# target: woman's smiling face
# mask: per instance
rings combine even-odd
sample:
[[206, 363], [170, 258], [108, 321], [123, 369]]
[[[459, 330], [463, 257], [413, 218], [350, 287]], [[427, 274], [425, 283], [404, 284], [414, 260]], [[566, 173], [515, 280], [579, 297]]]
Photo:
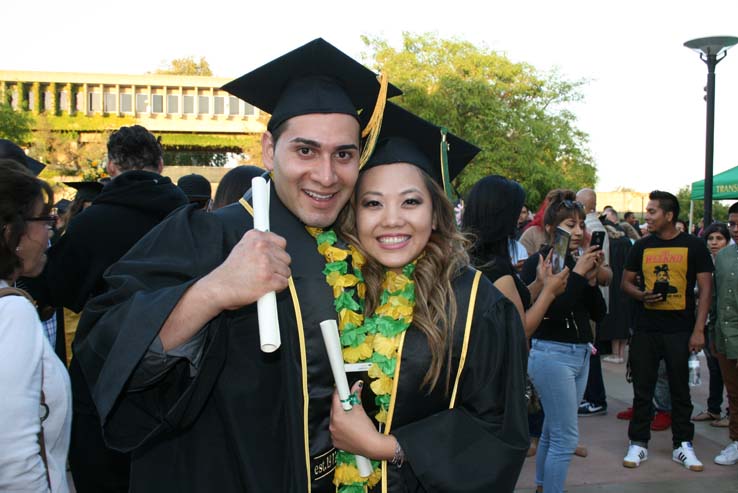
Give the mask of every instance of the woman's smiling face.
[[387, 165], [379, 165], [364, 172], [359, 181], [356, 208], [356, 217], [358, 237], [366, 253], [387, 268], [398, 271], [414, 260], [423, 252], [430, 238], [434, 225], [431, 195], [425, 184], [421, 170], [412, 164], [404, 163]]

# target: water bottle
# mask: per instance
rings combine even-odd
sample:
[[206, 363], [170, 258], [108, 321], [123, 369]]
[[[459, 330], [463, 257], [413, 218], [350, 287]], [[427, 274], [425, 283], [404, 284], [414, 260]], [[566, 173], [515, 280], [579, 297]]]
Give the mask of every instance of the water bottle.
[[698, 386], [701, 384], [700, 371], [700, 362], [696, 352], [693, 351], [689, 357], [688, 361], [689, 373], [689, 381], [688, 379], [689, 386]]

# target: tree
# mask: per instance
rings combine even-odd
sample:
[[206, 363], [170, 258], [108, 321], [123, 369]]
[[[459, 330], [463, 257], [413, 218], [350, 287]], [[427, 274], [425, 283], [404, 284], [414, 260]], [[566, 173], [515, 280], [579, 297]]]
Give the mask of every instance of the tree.
[[541, 74], [528, 64], [516, 63], [486, 48], [479, 48], [467, 41], [457, 39], [443, 40], [432, 34], [403, 33], [403, 48], [397, 51], [381, 38], [362, 37], [371, 52], [366, 58], [369, 64], [388, 73], [390, 80], [404, 91], [404, 95], [394, 100], [407, 109], [435, 123], [445, 126], [453, 133], [479, 146], [483, 150], [454, 183], [460, 192], [465, 193], [479, 179], [490, 174], [500, 174], [518, 181], [526, 188], [528, 203], [538, 204], [550, 189], [592, 187], [596, 180], [596, 169], [587, 147], [587, 134], [576, 128], [576, 117], [565, 108], [566, 104], [581, 99], [578, 89], [583, 81], [566, 81], [555, 72]]
[[17, 144], [25, 144], [29, 142], [31, 137], [32, 127], [34, 121], [32, 116], [28, 112], [16, 111], [6, 102], [0, 100], [0, 137], [11, 141]]
[[[689, 220], [690, 200], [691, 190], [690, 185], [686, 185], [680, 188], [676, 195], [680, 206], [680, 218], [688, 222]], [[713, 211], [712, 213], [714, 221], [727, 222], [729, 206], [724, 205], [721, 201], [713, 201]], [[693, 221], [696, 225], [704, 216], [704, 200], [694, 200], [693, 217]]]
[[94, 139], [82, 143], [79, 132], [72, 131], [60, 131], [54, 130], [46, 118], [41, 114], [37, 119], [33, 135], [33, 140], [29, 153], [47, 165], [51, 173], [63, 176], [80, 175], [91, 177], [100, 175], [103, 171], [100, 165], [107, 151], [106, 143], [110, 134], [110, 130], [103, 131]]
[[160, 74], [183, 75], [210, 76], [214, 75], [205, 57], [201, 57], [197, 62], [193, 56], [188, 57], [174, 59], [170, 62], [169, 67], [157, 69], [155, 73]]

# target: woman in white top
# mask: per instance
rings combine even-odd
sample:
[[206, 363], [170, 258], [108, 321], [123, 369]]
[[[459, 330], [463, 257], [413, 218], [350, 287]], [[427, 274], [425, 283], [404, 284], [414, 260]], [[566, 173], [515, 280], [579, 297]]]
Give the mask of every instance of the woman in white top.
[[[67, 371], [48, 342], [33, 304], [19, 292], [0, 297], [0, 387], [2, 394], [0, 405], [0, 491], [69, 492], [69, 487], [66, 476], [66, 463], [71, 427], [71, 391]], [[55, 217], [48, 215], [54, 199], [49, 185], [29, 174], [19, 163], [0, 159], [0, 274], [0, 293], [6, 293], [19, 276], [33, 277], [41, 274], [46, 260], [45, 252]], [[40, 416], [46, 415], [43, 426], [45, 462], [39, 442]]]

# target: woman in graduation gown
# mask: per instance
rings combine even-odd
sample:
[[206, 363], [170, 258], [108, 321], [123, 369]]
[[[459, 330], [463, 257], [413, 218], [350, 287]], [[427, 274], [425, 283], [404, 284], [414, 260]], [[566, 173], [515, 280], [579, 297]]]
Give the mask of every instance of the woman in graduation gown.
[[[335, 394], [331, 419], [332, 440], [339, 450], [334, 480], [339, 493], [356, 491], [409, 492], [484, 492], [513, 490], [528, 448], [526, 399], [524, 395], [526, 354], [524, 333], [516, 309], [481, 273], [471, 268], [465, 249], [467, 242], [456, 229], [452, 206], [442, 190], [443, 175], [453, 178], [479, 150], [450, 134], [442, 140], [441, 129], [389, 103], [376, 150], [362, 171], [351, 204], [339, 218], [338, 232], [366, 258], [354, 267], [354, 274], [366, 282], [355, 290], [364, 293], [365, 320], [355, 319], [344, 305], [339, 306], [339, 326], [346, 364], [373, 363], [366, 373], [351, 376], [356, 393], [361, 390], [361, 403], [346, 413]], [[360, 478], [350, 452], [374, 459], [375, 472], [368, 478]], [[448, 171], [442, 172], [438, 149], [449, 141]], [[333, 290], [338, 299], [346, 290]]]

